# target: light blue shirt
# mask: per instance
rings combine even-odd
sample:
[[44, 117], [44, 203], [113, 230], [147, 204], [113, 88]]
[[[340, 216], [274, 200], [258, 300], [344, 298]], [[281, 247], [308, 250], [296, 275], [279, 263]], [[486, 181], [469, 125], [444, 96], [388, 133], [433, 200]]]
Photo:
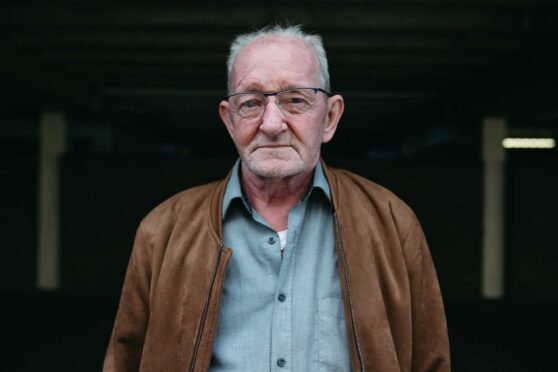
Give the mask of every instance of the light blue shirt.
[[332, 213], [330, 189], [319, 162], [316, 168], [311, 187], [304, 198], [289, 211], [287, 243], [282, 257], [278, 234], [269, 225], [249, 204], [243, 193], [239, 177], [240, 160], [234, 167], [224, 195], [222, 212], [224, 244], [234, 251], [226, 273], [222, 297], [221, 311], [209, 371], [305, 371], [350, 371], [350, 362], [339, 275], [335, 250], [334, 220]]

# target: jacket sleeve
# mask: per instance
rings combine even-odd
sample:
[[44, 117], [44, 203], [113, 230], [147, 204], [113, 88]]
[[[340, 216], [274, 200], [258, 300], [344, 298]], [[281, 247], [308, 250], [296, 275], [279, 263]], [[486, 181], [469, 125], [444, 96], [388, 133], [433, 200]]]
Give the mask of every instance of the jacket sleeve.
[[412, 368], [412, 372], [450, 371], [450, 365], [449, 344], [445, 314], [440, 290], [434, 266], [424, 234], [416, 217], [414, 222], [404, 242], [404, 249], [407, 259], [410, 281], [412, 301]]
[[119, 372], [138, 371], [140, 363], [149, 316], [149, 298], [151, 271], [150, 248], [140, 224], [136, 234], [134, 245], [127, 269], [116, 318], [103, 366], [103, 372]]

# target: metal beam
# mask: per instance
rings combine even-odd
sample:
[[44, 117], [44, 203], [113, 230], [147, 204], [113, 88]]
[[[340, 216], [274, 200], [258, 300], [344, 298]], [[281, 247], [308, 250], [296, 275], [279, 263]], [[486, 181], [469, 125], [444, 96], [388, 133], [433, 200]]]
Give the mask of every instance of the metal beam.
[[41, 119], [40, 126], [40, 140], [41, 146], [39, 163], [39, 194], [38, 233], [37, 272], [37, 285], [38, 289], [53, 290], [58, 289], [60, 285], [59, 267], [60, 241], [59, 220], [60, 222], [59, 207], [59, 159], [65, 150], [65, 123], [63, 115], [59, 113], [44, 113]]
[[503, 297], [505, 287], [504, 278], [505, 266], [504, 262], [505, 256], [504, 233], [505, 229], [504, 222], [504, 185], [505, 153], [502, 142], [506, 134], [506, 119], [497, 117], [486, 117], [483, 123], [483, 149], [482, 147], [484, 166], [483, 193], [483, 231], [482, 254], [482, 296], [487, 299], [499, 299]]

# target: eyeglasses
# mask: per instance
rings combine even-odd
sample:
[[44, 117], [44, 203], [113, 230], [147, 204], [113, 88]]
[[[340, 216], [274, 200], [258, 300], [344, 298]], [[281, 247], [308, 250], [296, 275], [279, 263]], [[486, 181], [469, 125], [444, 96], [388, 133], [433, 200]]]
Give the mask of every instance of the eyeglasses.
[[317, 92], [323, 92], [328, 98], [332, 94], [320, 88], [291, 88], [279, 91], [267, 93], [255, 92], [237, 93], [224, 97], [232, 106], [232, 111], [237, 113], [241, 118], [248, 119], [252, 119], [259, 118], [264, 112], [268, 102], [268, 97], [275, 96], [277, 106], [286, 114], [302, 114], [312, 109], [317, 104]]

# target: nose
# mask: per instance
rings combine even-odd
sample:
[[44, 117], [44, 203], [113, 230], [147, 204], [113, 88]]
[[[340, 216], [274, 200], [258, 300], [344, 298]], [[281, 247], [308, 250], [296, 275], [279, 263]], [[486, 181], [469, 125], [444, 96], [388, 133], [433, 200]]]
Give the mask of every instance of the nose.
[[268, 97], [268, 101], [264, 112], [262, 118], [262, 122], [259, 129], [267, 136], [270, 138], [274, 138], [278, 136], [287, 129], [287, 125], [285, 120], [285, 116], [277, 104], [275, 97]]

